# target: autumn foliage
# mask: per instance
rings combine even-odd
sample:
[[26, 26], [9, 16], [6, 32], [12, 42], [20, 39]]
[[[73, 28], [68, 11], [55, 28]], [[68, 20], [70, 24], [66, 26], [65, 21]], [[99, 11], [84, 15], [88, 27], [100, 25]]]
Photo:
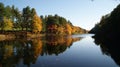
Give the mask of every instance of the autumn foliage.
[[42, 22], [40, 18], [36, 15], [33, 16], [32, 25], [32, 32], [37, 33], [37, 32], [41, 32], [42, 28]]
[[1, 25], [2, 30], [9, 31], [7, 30], [12, 30], [13, 28], [13, 24], [11, 20], [6, 18], [5, 16], [3, 19], [2, 27]]
[[86, 30], [83, 29], [79, 27], [75, 26], [68, 20], [67, 21], [64, 17], [58, 16], [57, 14], [53, 16], [52, 15], [44, 16], [46, 17], [41, 16], [43, 24], [44, 25], [46, 26], [42, 28], [46, 30], [42, 30], [42, 32], [46, 32], [48, 34], [59, 34], [66, 35], [77, 34], [86, 33]]
[[44, 18], [44, 16], [39, 16], [41, 17], [38, 16], [36, 11], [35, 8], [31, 8], [28, 6], [22, 9], [24, 10], [20, 11], [18, 11], [20, 10], [13, 5], [14, 6], [4, 6], [4, 4], [0, 3], [0, 32], [11, 31], [11, 32], [14, 31], [20, 31], [35, 33], [40, 34], [38, 33], [53, 34], [67, 35], [76, 34], [85, 33], [87, 32], [83, 29], [79, 27], [74, 26], [68, 19], [67, 21], [64, 17], [58, 16], [56, 13], [54, 16], [50, 15], [47, 16], [47, 14]]

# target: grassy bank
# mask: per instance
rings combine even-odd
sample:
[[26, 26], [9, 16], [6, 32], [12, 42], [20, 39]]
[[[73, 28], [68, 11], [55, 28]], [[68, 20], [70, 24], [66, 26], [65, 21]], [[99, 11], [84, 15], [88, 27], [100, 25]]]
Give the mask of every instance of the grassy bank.
[[15, 39], [16, 38], [14, 34], [6, 34], [8, 35], [4, 34], [0, 34], [0, 42], [2, 40], [6, 40]]

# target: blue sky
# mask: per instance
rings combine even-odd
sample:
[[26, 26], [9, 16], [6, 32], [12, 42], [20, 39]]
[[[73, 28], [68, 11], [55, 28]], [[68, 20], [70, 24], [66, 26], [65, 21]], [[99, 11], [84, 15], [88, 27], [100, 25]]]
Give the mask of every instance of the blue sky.
[[119, 4], [120, 4], [120, 1], [118, 0], [114, 1], [116, 0], [93, 0], [95, 1], [87, 0], [0, 0], [0, 2], [4, 3], [6, 5], [15, 5], [15, 7], [18, 7], [21, 11], [22, 9], [23, 8], [27, 6], [30, 6], [31, 8], [35, 8], [37, 12], [37, 13], [39, 16], [42, 15], [52, 15], [57, 14], [61, 16], [66, 18], [66, 19], [71, 21], [73, 25], [82, 27], [83, 28], [89, 30], [93, 27], [94, 27], [95, 24], [100, 21], [101, 16], [105, 15], [109, 13]]

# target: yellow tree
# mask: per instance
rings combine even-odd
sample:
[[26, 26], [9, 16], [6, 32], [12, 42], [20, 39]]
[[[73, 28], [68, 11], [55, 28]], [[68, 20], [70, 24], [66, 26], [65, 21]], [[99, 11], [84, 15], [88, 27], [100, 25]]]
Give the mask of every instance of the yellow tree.
[[33, 16], [32, 25], [32, 32], [37, 33], [37, 32], [41, 32], [42, 28], [42, 22], [40, 18], [40, 16], [39, 18], [36, 14]]
[[57, 30], [58, 30], [58, 34], [64, 34], [64, 27], [63, 26], [59, 26]]
[[3, 19], [2, 30], [6, 31], [14, 29], [13, 28], [13, 23], [9, 18], [8, 20], [5, 16]]
[[72, 35], [72, 29], [70, 25], [71, 24], [66, 24], [65, 28], [66, 26], [66, 33], [70, 35], [71, 33]]
[[72, 33], [73, 35], [76, 31], [76, 26], [73, 26], [72, 29]]

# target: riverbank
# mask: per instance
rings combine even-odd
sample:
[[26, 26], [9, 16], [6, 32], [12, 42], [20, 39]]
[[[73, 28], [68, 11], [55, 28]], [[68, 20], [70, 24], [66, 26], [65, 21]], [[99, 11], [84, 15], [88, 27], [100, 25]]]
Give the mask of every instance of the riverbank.
[[38, 33], [24, 32], [3, 32], [5, 33], [0, 33], [0, 41], [6, 40], [10, 40], [21, 39], [29, 39], [40, 38], [46, 36], [51, 36], [49, 37], [54, 36], [71, 36], [72, 34], [71, 35], [61, 34], [54, 34], [46, 33], [48, 34], [44, 33]]
[[34, 34], [30, 33], [18, 35], [19, 34], [8, 33], [10, 34], [0, 34], [0, 41], [7, 40], [22, 39], [26, 39], [24, 38], [28, 39], [39, 38], [43, 36], [45, 36], [45, 34]]
[[15, 39], [16, 38], [14, 34], [6, 34], [8, 35], [4, 34], [0, 34], [0, 41], [5, 40]]

